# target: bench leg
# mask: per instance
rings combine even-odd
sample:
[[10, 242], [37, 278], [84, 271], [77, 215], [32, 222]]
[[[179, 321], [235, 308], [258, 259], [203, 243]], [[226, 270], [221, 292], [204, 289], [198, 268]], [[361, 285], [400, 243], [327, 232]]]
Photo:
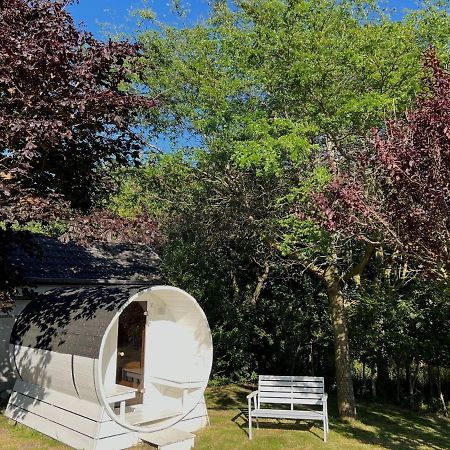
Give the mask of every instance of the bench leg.
[[323, 427], [324, 441], [326, 444], [327, 440], [327, 421], [326, 417], [324, 417], [323, 422]]
[[259, 420], [257, 416], [256, 419], [257, 429], [259, 429]]
[[252, 437], [252, 420], [251, 411], [249, 408], [248, 421], [249, 438], [251, 441]]

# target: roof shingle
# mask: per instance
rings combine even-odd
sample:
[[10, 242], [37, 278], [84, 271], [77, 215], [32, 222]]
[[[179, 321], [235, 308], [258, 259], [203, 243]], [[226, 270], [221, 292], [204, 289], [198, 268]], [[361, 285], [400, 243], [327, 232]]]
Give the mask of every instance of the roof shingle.
[[32, 234], [33, 253], [31, 253], [20, 246], [15, 246], [11, 251], [8, 258], [10, 263], [19, 270], [25, 281], [40, 284], [77, 284], [96, 283], [119, 284], [129, 283], [138, 284], [154, 284], [158, 279], [163, 280], [159, 268], [160, 259], [154, 251], [146, 245], [136, 244], [107, 244], [101, 243], [85, 247], [72, 242], [62, 242], [55, 238], [39, 234]]

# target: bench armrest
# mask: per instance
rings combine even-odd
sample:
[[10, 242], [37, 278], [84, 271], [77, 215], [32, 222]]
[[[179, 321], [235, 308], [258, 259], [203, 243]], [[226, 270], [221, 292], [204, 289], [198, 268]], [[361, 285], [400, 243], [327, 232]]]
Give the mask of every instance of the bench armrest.
[[322, 394], [322, 399], [323, 401], [327, 401], [328, 397], [328, 395], [329, 394], [326, 393]]
[[258, 392], [260, 391], [253, 391], [253, 392], [248, 395], [247, 394], [247, 399], [251, 399], [257, 395], [258, 395]]
[[251, 408], [252, 398], [253, 400], [253, 405], [254, 409], [257, 409], [258, 402], [257, 401], [257, 397], [259, 393], [259, 391], [253, 391], [253, 392], [248, 395], [247, 394], [248, 407], [249, 413], [249, 417], [251, 417]]

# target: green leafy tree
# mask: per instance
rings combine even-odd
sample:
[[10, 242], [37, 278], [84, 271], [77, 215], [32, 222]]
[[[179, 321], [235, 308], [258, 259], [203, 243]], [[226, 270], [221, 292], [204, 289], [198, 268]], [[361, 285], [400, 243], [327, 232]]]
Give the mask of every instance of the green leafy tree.
[[194, 166], [183, 153], [161, 156], [144, 167], [122, 172], [120, 194], [114, 198], [113, 208], [125, 215], [138, 215], [149, 209], [156, 215], [164, 241], [158, 250], [164, 266], [164, 271], [170, 282], [187, 290], [197, 298], [206, 312], [212, 329], [215, 346], [214, 377], [236, 381], [251, 380], [255, 373], [278, 373], [295, 372], [331, 374], [326, 362], [331, 348], [328, 320], [323, 320], [326, 315], [326, 299], [317, 280], [304, 273], [303, 267], [298, 263], [282, 258], [269, 239], [271, 224], [276, 223], [277, 208], [271, 200], [281, 195], [283, 187], [277, 180], [263, 180], [252, 170], [244, 171], [208, 158], [198, 158]]
[[162, 108], [148, 113], [148, 122], [152, 132], [188, 132], [200, 137], [201, 145], [200, 157], [220, 162], [217, 171], [229, 166], [243, 172], [254, 170], [260, 179], [281, 184], [284, 189], [271, 198], [274, 221], [264, 223], [264, 233], [270, 248], [301, 265], [324, 282], [328, 296], [335, 342], [335, 359], [339, 412], [342, 417], [354, 417], [356, 413], [354, 398], [345, 302], [343, 290], [346, 283], [358, 281], [375, 248], [371, 242], [355, 243], [344, 231], [334, 232], [319, 224], [316, 196], [332, 177], [352, 167], [369, 129], [383, 124], [385, 116], [408, 106], [421, 88], [421, 54], [431, 40], [445, 59], [449, 39], [449, 15], [438, 5], [427, 4], [419, 13], [409, 15], [400, 21], [393, 21], [381, 11], [376, 2], [319, 0], [241, 0], [230, 9], [225, 2], [214, 2], [213, 13], [207, 21], [192, 28], [176, 29], [162, 26], [160, 30], [142, 33], [139, 39], [146, 52], [141, 61], [149, 68], [138, 80], [145, 83], [151, 93], [161, 93]]
[[[413, 277], [404, 278], [391, 275], [365, 282], [364, 287], [349, 293], [351, 304], [349, 312], [349, 322], [353, 354], [356, 359], [363, 362], [370, 370], [372, 381], [372, 397], [405, 404], [410, 407], [417, 407], [424, 399], [424, 378], [428, 378], [429, 399], [431, 406], [435, 398], [439, 399], [439, 409], [446, 413], [440, 384], [430, 375], [434, 367], [449, 367], [450, 341], [447, 331], [450, 324], [450, 308], [448, 287], [444, 283], [424, 281]], [[428, 375], [424, 373], [424, 367], [428, 367]], [[435, 380], [437, 393], [434, 388]]]

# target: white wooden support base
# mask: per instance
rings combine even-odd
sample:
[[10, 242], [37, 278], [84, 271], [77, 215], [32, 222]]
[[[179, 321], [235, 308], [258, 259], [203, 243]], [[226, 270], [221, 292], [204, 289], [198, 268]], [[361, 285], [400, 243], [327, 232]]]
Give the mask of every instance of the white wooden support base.
[[37, 388], [21, 381], [17, 381], [4, 415], [11, 420], [34, 429], [48, 436], [58, 440], [74, 448], [88, 450], [119, 450], [133, 446], [139, 442], [137, 434], [125, 428], [107, 416], [101, 406], [94, 403], [79, 400], [74, 403], [70, 396], [43, 388]]
[[[132, 432], [124, 432], [123, 427], [121, 434], [115, 435], [111, 435], [108, 424], [97, 424], [99, 435], [97, 439], [78, 431], [69, 428], [69, 423], [60, 424], [40, 415], [31, 412], [8, 406], [8, 410], [6, 412], [6, 416], [12, 420], [39, 431], [44, 434], [50, 437], [77, 449], [90, 450], [120, 450], [131, 447], [139, 442], [137, 435]], [[64, 411], [56, 411], [60, 416], [64, 415]]]
[[170, 428], [162, 431], [151, 433], [139, 433], [140, 440], [151, 444], [157, 446], [158, 450], [191, 450], [194, 446], [195, 435], [175, 428]]
[[[190, 450], [193, 446], [195, 437], [192, 433], [202, 428], [208, 424], [208, 412], [203, 398], [190, 413], [178, 422], [175, 426], [162, 431], [159, 437], [157, 433], [139, 433], [129, 430], [110, 418], [102, 406], [96, 403], [75, 398], [65, 394], [17, 380], [7, 408], [4, 415], [15, 422], [25, 425], [62, 442], [74, 448], [88, 450], [122, 450], [137, 444], [141, 439], [152, 443], [162, 450]], [[124, 401], [117, 396], [117, 400]]]

